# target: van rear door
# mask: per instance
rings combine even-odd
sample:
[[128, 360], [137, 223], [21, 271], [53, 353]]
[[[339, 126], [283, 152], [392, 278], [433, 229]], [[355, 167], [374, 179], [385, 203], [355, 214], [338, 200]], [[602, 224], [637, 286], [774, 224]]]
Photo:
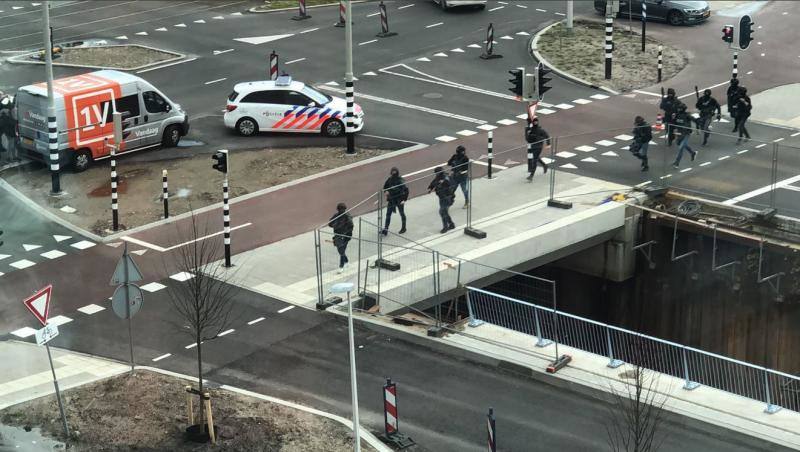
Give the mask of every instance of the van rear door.
[[21, 89], [16, 95], [17, 117], [19, 127], [20, 143], [24, 149], [35, 152], [45, 158], [49, 157], [47, 117], [47, 97], [36, 95]]

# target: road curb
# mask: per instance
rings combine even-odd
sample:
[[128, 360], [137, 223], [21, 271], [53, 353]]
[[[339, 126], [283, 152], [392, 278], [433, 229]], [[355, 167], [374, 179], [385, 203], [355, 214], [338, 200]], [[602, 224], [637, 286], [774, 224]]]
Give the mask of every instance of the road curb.
[[551, 28], [561, 23], [561, 21], [557, 21], [538, 31], [530, 40], [529, 51], [531, 55], [535, 60], [544, 64], [561, 77], [565, 78], [575, 83], [580, 84], [595, 89], [605, 91], [614, 95], [619, 95], [620, 93], [610, 88], [596, 85], [588, 81], [582, 79], [560, 69], [552, 65], [549, 61], [544, 58], [538, 50], [538, 44], [539, 38]]
[[[274, 9], [264, 10], [262, 11], [256, 10], [260, 7], [253, 7], [247, 10], [249, 13], [258, 14], [263, 14], [268, 13], [290, 11], [294, 11], [298, 9], [298, 7], [294, 7]], [[306, 9], [322, 8], [323, 7], [337, 6], [340, 4], [338, 3], [330, 3], [319, 5], [307, 6]], [[351, 4], [365, 3], [365, 0], [359, 0], [357, 1], [352, 1]]]

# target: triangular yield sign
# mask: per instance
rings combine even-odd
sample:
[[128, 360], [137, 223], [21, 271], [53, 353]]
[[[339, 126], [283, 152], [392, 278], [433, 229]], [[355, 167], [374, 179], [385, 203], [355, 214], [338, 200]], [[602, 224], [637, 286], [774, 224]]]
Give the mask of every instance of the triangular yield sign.
[[[129, 255], [124, 254], [117, 263], [115, 270], [110, 282], [110, 285], [114, 286], [126, 283], [141, 281], [143, 278], [142, 274], [138, 267]], [[126, 273], [126, 260], [127, 262], [127, 276]]]
[[11, 257], [10, 255], [2, 254], [0, 254], [0, 260], [7, 259], [5, 258]]
[[570, 163], [563, 165], [561, 165], [561, 168], [570, 169], [576, 169], [578, 168], [574, 165]]
[[593, 163], [597, 163], [598, 161], [595, 159], [591, 157], [588, 157], [581, 160], [581, 161]]
[[23, 244], [23, 249], [24, 247], [25, 251], [30, 251], [41, 247], [41, 245], [29, 244]]
[[605, 156], [618, 157], [618, 154], [613, 151], [608, 151], [604, 153], [601, 154]]
[[467, 47], [472, 48], [481, 48], [481, 46], [477, 44], [471, 44]]
[[420, 57], [422, 58], [419, 58], [415, 61], [430, 62], [431, 60], [425, 57]]
[[274, 41], [285, 38], [293, 36], [293, 34], [279, 34], [281, 35], [261, 36], [240, 38], [236, 38], [233, 40], [237, 41], [256, 45]]
[[454, 49], [450, 50], [451, 52], [460, 53], [464, 53], [464, 50], [459, 48]]
[[23, 301], [23, 303], [40, 322], [42, 325], [46, 325], [49, 314], [50, 301], [51, 297], [52, 286], [48, 284], [48, 286], [40, 290], [30, 297]]
[[442, 52], [440, 52], [435, 54], [432, 56], [439, 57], [447, 57], [447, 54]]

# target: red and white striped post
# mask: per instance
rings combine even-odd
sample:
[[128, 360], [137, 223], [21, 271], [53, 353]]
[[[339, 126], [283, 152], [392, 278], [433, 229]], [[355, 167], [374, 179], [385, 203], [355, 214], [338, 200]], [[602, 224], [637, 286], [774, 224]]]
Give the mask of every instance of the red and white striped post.
[[381, 24], [381, 32], [376, 35], [378, 37], [388, 37], [397, 35], [397, 33], [389, 31], [387, 11], [385, 5], [382, 0], [379, 5], [380, 18]]
[[336, 27], [344, 27], [346, 21], [345, 17], [346, 11], [344, 3], [344, 0], [339, 0], [339, 20], [333, 25]]
[[311, 16], [307, 14], [306, 4], [306, 0], [298, 0], [298, 15], [293, 17], [292, 16], [292, 20], [297, 20], [295, 21], [303, 20], [311, 18]]
[[494, 37], [494, 32], [493, 25], [491, 22], [488, 26], [484, 53], [480, 55], [480, 58], [485, 59], [489, 59], [502, 58], [502, 55], [496, 54], [493, 53]]
[[270, 80], [276, 80], [278, 76], [278, 54], [273, 50], [269, 56], [269, 74]]
[[495, 418], [493, 412], [493, 408], [489, 408], [489, 412], [487, 416], [487, 438], [488, 452], [496, 452], [496, 423]]
[[411, 438], [399, 432], [399, 420], [397, 406], [397, 384], [393, 382], [388, 377], [383, 387], [384, 408], [385, 430], [384, 440], [400, 449], [414, 445], [415, 443]]

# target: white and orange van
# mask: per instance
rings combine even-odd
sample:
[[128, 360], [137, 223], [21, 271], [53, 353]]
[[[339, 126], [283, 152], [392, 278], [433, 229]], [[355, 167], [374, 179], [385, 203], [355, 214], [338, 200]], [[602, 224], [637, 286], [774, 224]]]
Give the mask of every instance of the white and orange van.
[[[122, 112], [124, 134], [122, 153], [156, 147], [174, 147], [189, 130], [188, 114], [144, 79], [127, 73], [111, 70], [103, 70], [54, 80], [54, 92], [58, 134], [58, 146], [61, 165], [72, 165], [76, 171], [83, 171], [96, 160], [108, 157], [109, 151], [103, 147], [106, 138], [113, 143], [113, 112]], [[27, 155], [38, 160], [49, 162], [47, 115], [48, 100], [46, 82], [20, 87], [16, 96], [17, 116], [20, 146]]]

